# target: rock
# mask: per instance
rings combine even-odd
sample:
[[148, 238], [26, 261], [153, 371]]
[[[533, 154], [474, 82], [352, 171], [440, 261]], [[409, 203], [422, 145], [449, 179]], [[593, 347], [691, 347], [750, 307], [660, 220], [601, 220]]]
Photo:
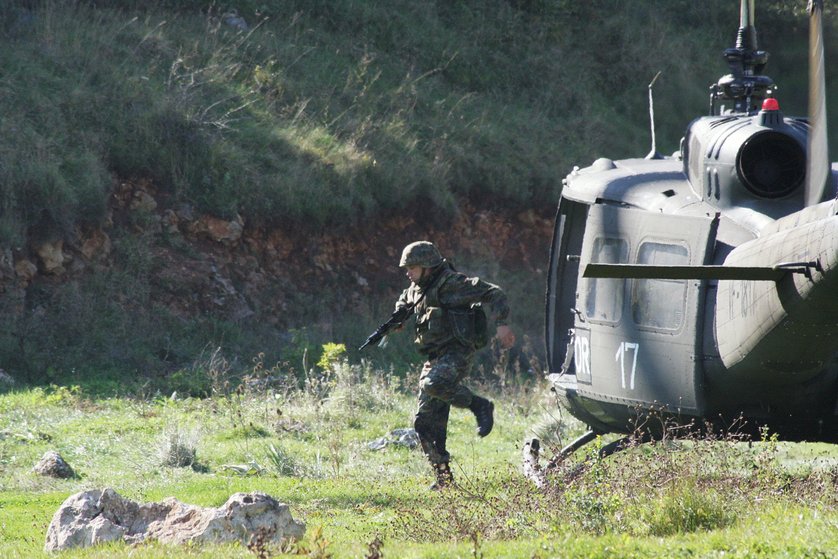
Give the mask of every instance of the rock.
[[140, 211], [150, 213], [154, 212], [157, 208], [157, 203], [153, 196], [146, 191], [138, 189], [134, 191], [132, 199], [129, 208], [135, 211]]
[[413, 428], [400, 428], [391, 431], [388, 435], [367, 443], [367, 447], [371, 450], [381, 450], [385, 448], [389, 445], [402, 446], [411, 449], [418, 447], [420, 443], [419, 438], [416, 432]]
[[221, 508], [206, 508], [182, 503], [171, 497], [160, 503], [138, 504], [122, 497], [111, 488], [78, 493], [67, 498], [55, 514], [48, 528], [44, 550], [48, 552], [121, 540], [127, 543], [137, 543], [147, 540], [156, 540], [165, 544], [242, 542], [245, 546], [256, 533], [275, 543], [285, 540], [302, 538], [306, 526], [293, 520], [287, 505], [280, 503], [268, 495], [258, 492], [233, 494]]
[[75, 473], [71, 467], [67, 463], [60, 454], [55, 451], [47, 451], [33, 469], [38, 474], [51, 477], [65, 479], [75, 477]]
[[15, 266], [14, 265], [16, 276], [28, 284], [37, 274], [37, 266], [29, 260], [25, 258], [16, 261]]
[[88, 261], [99, 255], [107, 256], [111, 250], [111, 242], [109, 237], [105, 232], [100, 229], [97, 229], [92, 231], [88, 237], [84, 241], [80, 249], [80, 251]]
[[241, 321], [251, 316], [255, 313], [250, 307], [246, 300], [236, 289], [232, 281], [220, 273], [216, 266], [212, 265], [212, 274], [211, 278], [214, 284], [212, 303], [221, 310], [225, 311], [226, 316], [233, 321]]
[[177, 206], [175, 211], [176, 215], [179, 220], [190, 222], [194, 220], [194, 209], [191, 205], [187, 204], [181, 204]]
[[238, 242], [242, 235], [244, 227], [244, 223], [241, 217], [232, 221], [228, 221], [211, 216], [203, 216], [203, 217], [189, 224], [189, 231], [194, 235], [207, 237], [216, 242], [228, 245], [232, 245]]
[[164, 211], [161, 222], [163, 228], [169, 235], [176, 235], [180, 234], [179, 225], [179, 218], [176, 212], [170, 208]]
[[71, 259], [63, 254], [63, 240], [59, 240], [43, 243], [34, 248], [39, 257], [40, 257], [44, 272], [48, 274], [59, 275], [63, 274], [65, 270], [63, 264]]
[[353, 275], [358, 286], [365, 288], [369, 288], [369, 282], [364, 277], [360, 276], [357, 272], [353, 272]]

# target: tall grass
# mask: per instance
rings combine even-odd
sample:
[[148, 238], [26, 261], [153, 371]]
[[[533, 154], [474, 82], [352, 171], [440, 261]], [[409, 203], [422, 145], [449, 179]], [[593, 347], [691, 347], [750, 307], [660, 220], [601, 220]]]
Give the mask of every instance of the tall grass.
[[[645, 86], [659, 70], [659, 136], [664, 149], [673, 152], [686, 122], [704, 110], [705, 86], [725, 70], [719, 54], [735, 31], [735, 6], [730, 2], [590, 2], [420, 2], [360, 3], [347, 0], [334, 2], [241, 3], [240, 12], [250, 22], [247, 31], [224, 25], [224, 12], [211, 2], [6, 2], [1, 9], [2, 79], [2, 233], [3, 244], [20, 242], [31, 224], [43, 235], [57, 235], [80, 223], [101, 221], [114, 176], [151, 178], [158, 186], [205, 211], [265, 223], [352, 224], [387, 211], [405, 209], [419, 202], [430, 211], [450, 215], [462, 196], [522, 207], [554, 203], [561, 175], [573, 166], [604, 153], [615, 157], [642, 154], [648, 143]], [[760, 12], [770, 31], [794, 15], [769, 2]]]

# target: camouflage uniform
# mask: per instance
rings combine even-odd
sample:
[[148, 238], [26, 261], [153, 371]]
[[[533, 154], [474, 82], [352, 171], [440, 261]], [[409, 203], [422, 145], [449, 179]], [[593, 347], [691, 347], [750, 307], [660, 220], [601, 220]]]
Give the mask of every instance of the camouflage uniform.
[[432, 465], [447, 467], [450, 457], [446, 449], [447, 427], [450, 407], [469, 408], [477, 414], [474, 406], [479, 401], [491, 405], [487, 400], [476, 395], [460, 382], [470, 371], [475, 349], [458, 335], [452, 315], [477, 303], [481, 303], [488, 317], [488, 324], [504, 325], [509, 312], [506, 296], [498, 286], [455, 271], [449, 263], [440, 258], [430, 275], [419, 285], [413, 284], [401, 294], [396, 305], [397, 310], [418, 300], [414, 313], [416, 317], [415, 341], [419, 352], [427, 357], [420, 378], [418, 404], [414, 425], [424, 452]]

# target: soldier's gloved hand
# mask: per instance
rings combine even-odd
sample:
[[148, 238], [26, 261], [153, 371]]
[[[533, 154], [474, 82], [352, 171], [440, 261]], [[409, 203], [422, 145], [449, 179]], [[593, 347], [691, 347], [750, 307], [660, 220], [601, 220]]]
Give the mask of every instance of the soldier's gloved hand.
[[506, 325], [499, 325], [497, 328], [495, 337], [498, 339], [501, 345], [504, 349], [508, 349], [514, 346], [516, 339], [514, 332]]

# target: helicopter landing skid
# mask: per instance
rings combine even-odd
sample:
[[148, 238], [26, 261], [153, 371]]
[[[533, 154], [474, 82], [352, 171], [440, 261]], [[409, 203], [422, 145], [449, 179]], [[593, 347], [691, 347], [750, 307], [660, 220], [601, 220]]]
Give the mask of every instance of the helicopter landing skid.
[[[554, 469], [577, 450], [597, 438], [601, 433], [592, 430], [585, 433], [564, 447], [552, 458], [548, 462], [543, 468], [540, 463], [540, 440], [534, 437], [526, 441], [522, 450], [523, 474], [529, 479], [540, 489], [546, 488], [548, 484], [546, 477], [546, 473]], [[648, 434], [644, 434], [639, 438], [635, 436], [626, 436], [605, 445], [597, 453], [598, 458], [604, 458], [635, 445], [653, 441], [654, 437]], [[581, 464], [573, 472], [581, 471]]]

